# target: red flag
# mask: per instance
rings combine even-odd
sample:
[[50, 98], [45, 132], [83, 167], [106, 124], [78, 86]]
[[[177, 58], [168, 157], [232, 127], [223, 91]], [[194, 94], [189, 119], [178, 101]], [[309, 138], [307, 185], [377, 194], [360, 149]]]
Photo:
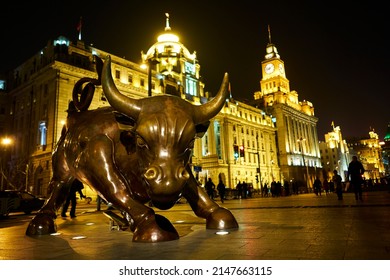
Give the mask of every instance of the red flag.
[[80, 17], [79, 23], [77, 25], [77, 31], [80, 32], [82, 27], [82, 17]]

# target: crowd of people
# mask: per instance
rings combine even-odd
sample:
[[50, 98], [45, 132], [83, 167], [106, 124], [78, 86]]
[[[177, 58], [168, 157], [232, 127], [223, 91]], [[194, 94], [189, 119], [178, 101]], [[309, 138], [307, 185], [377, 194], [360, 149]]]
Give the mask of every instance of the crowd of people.
[[[361, 162], [357, 160], [357, 156], [353, 156], [351, 161], [348, 166], [348, 170], [346, 174], [346, 180], [343, 182], [341, 175], [334, 169], [332, 177], [326, 178], [322, 181], [317, 176], [314, 181], [312, 190], [317, 196], [328, 195], [335, 193], [338, 200], [343, 200], [343, 193], [350, 191], [354, 193], [356, 200], [363, 200], [362, 192], [364, 187], [370, 187], [374, 185], [373, 180], [364, 180], [364, 174], [365, 170]], [[226, 187], [221, 179], [216, 187], [209, 177], [204, 187], [211, 199], [215, 199], [218, 193], [222, 203], [226, 198], [227, 189], [229, 189], [228, 195], [234, 198], [245, 199], [251, 197], [255, 191], [257, 193], [263, 197], [274, 197], [294, 195], [301, 193], [297, 182], [285, 180], [283, 184], [278, 181], [272, 181], [269, 185], [267, 182], [263, 184], [260, 190], [253, 190], [252, 185], [244, 181], [239, 181], [235, 187], [231, 189]]]

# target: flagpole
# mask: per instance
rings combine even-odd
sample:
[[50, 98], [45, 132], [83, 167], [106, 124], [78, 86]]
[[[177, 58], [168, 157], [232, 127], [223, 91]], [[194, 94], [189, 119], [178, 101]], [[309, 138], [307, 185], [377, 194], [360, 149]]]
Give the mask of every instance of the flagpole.
[[81, 40], [82, 37], [81, 36], [82, 22], [82, 18], [80, 15], [80, 19], [79, 22], [77, 26], [77, 31], [79, 32], [78, 36], [78, 40], [82, 41]]

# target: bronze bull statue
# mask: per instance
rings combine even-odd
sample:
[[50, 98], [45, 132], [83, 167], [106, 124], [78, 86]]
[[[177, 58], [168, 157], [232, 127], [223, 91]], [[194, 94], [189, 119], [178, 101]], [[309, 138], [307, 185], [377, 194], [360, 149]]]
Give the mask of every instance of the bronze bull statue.
[[[165, 210], [173, 207], [182, 196], [187, 200], [196, 215], [206, 219], [206, 228], [218, 230], [238, 228], [238, 224], [230, 211], [211, 200], [199, 185], [193, 175], [189, 164], [196, 137], [202, 137], [207, 129], [210, 120], [220, 112], [228, 95], [228, 77], [226, 73], [220, 89], [214, 98], [207, 103], [200, 105], [194, 105], [177, 96], [169, 95], [162, 95], [139, 99], [133, 99], [121, 94], [116, 87], [112, 78], [110, 57], [108, 56], [103, 65], [99, 77], [106, 97], [111, 106], [92, 110], [68, 110], [68, 119], [58, 143], [52, 156], [53, 174], [49, 187], [53, 191], [45, 204], [31, 221], [26, 231], [29, 236], [54, 233], [57, 229], [55, 222], [57, 212], [65, 200], [72, 182], [77, 179], [93, 187], [100, 197], [111, 203], [123, 216], [132, 232], [134, 242], [158, 242], [174, 240], [179, 238], [177, 231], [165, 217], [154, 213], [154, 209], [145, 205], [150, 203], [156, 208]], [[76, 104], [75, 100], [69, 104]]]

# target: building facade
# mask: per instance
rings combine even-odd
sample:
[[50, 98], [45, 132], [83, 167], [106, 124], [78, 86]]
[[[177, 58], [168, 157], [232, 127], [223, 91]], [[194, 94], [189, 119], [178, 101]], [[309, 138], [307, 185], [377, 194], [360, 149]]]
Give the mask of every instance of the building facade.
[[323, 178], [329, 181], [334, 175], [333, 171], [336, 169], [344, 182], [347, 178], [348, 165], [351, 159], [354, 154], [354, 151], [349, 149], [348, 145], [345, 139], [343, 139], [340, 127], [332, 124], [333, 130], [325, 135], [325, 141], [321, 141], [319, 145], [320, 146], [321, 162], [323, 169]]
[[367, 180], [371, 180], [375, 182], [379, 183], [381, 178], [385, 176], [385, 168], [383, 163], [382, 152], [382, 147], [381, 147], [378, 135], [374, 130], [368, 132], [369, 138], [349, 139], [347, 140], [348, 146], [357, 156], [359, 161], [361, 161], [365, 169], [364, 178]]
[[312, 103], [305, 100], [299, 102], [298, 93], [294, 90], [290, 90], [290, 85], [287, 77], [285, 63], [281, 58], [276, 47], [271, 41], [270, 30], [269, 33], [269, 42], [266, 47], [265, 59], [261, 62], [262, 72], [262, 78], [260, 82], [260, 91], [254, 93], [254, 104], [275, 118], [276, 122], [278, 153], [278, 157], [282, 179], [290, 181], [295, 181], [305, 191], [311, 191], [314, 180], [316, 176], [321, 176], [321, 171], [322, 167], [320, 158], [319, 141], [317, 133], [317, 125], [318, 119], [314, 114], [314, 107]]

